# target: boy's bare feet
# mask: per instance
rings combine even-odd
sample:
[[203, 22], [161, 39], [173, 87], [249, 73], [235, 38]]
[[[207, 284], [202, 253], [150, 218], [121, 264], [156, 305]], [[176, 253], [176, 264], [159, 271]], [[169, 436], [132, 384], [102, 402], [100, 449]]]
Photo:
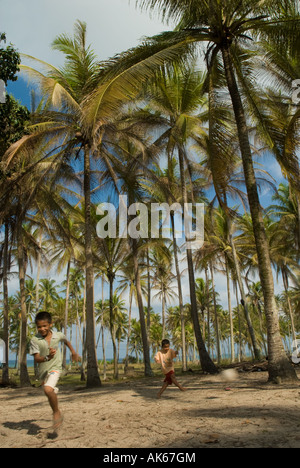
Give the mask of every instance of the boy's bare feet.
[[54, 413], [53, 418], [53, 429], [55, 430], [57, 429], [62, 425], [63, 421], [63, 416], [59, 410], [57, 413]]

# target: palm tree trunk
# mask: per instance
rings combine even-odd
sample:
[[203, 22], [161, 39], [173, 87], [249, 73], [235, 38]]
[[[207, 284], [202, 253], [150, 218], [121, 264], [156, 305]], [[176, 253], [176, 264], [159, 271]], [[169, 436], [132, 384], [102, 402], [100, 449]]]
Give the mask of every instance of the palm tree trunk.
[[91, 209], [90, 183], [91, 179], [90, 162], [90, 149], [87, 144], [84, 149], [84, 187], [85, 209], [85, 245], [86, 267], [86, 319], [87, 323], [86, 332], [87, 360], [87, 387], [97, 387], [101, 386], [101, 381], [99, 376], [96, 352], [95, 333], [94, 297], [94, 272], [93, 265], [92, 242]]
[[215, 287], [214, 279], [213, 266], [211, 261], [210, 263], [210, 267], [212, 286], [213, 298], [214, 308], [215, 326], [216, 340], [217, 356], [217, 360], [218, 364], [220, 364], [221, 358], [220, 339], [219, 328], [219, 324], [217, 310], [216, 298]]
[[[129, 294], [129, 305], [128, 324], [128, 329], [127, 338], [126, 351], [125, 364], [124, 368], [125, 374], [128, 370], [129, 360], [129, 348], [131, 332], [131, 324], [132, 306], [133, 296], [133, 292], [131, 284], [130, 283]], [[149, 333], [148, 331], [148, 335], [149, 337]]]
[[146, 326], [145, 317], [143, 305], [141, 283], [140, 278], [140, 274], [138, 262], [138, 248], [136, 239], [131, 239], [131, 247], [133, 256], [134, 270], [136, 286], [136, 290], [138, 306], [142, 337], [143, 348], [145, 371], [145, 376], [154, 376], [151, 368], [149, 346], [147, 333]]
[[35, 309], [36, 313], [38, 313], [39, 305], [39, 293], [40, 281], [41, 261], [41, 252], [40, 250], [42, 246], [42, 231], [40, 231], [39, 246], [38, 256], [37, 261], [37, 268], [36, 287], [35, 305]]
[[206, 286], [207, 304], [207, 341], [208, 353], [210, 353], [211, 342], [210, 335], [210, 301], [209, 286], [208, 269], [206, 265], [205, 268], [205, 278]]
[[226, 41], [222, 47], [222, 54], [227, 84], [231, 98], [236, 121], [245, 179], [255, 239], [258, 258], [258, 264], [264, 299], [268, 336], [268, 349], [269, 381], [288, 380], [296, 380], [297, 378], [295, 370], [286, 355], [280, 334], [278, 313], [274, 295], [274, 281], [271, 266], [268, 243], [264, 225], [253, 164], [248, 131], [244, 109], [234, 72], [230, 54], [230, 46]]
[[[69, 298], [70, 282], [70, 272], [71, 260], [69, 260], [67, 267], [67, 272], [66, 279], [67, 283], [66, 288], [65, 309], [64, 326], [64, 331], [65, 337], [67, 333], [68, 319]], [[66, 366], [66, 345], [64, 345], [63, 360], [63, 367], [65, 370]]]
[[297, 201], [297, 205], [298, 223], [298, 255], [298, 259], [300, 256], [300, 196], [297, 192], [296, 197]]
[[[192, 254], [191, 249], [187, 249], [186, 253], [187, 257], [188, 269], [190, 291], [191, 307], [191, 312], [194, 330], [195, 335], [200, 358], [201, 366], [203, 371], [213, 374], [218, 373], [217, 369], [207, 352], [204, 341], [202, 336], [201, 331], [199, 320], [196, 296], [196, 291], [194, 269]], [[178, 147], [178, 151], [180, 171], [181, 181], [181, 186], [183, 198], [183, 203], [188, 203], [187, 191], [186, 186], [184, 168], [184, 157], [182, 148]]]
[[162, 339], [165, 339], [165, 302], [166, 304], [165, 297], [164, 286], [162, 286]]
[[114, 319], [113, 312], [113, 284], [114, 280], [113, 275], [109, 275], [110, 294], [109, 299], [110, 324], [110, 329], [113, 347], [114, 372], [114, 378], [118, 380], [118, 356], [116, 342], [116, 336]]
[[18, 219], [17, 228], [17, 241], [18, 245], [17, 249], [18, 255], [19, 277], [20, 290], [21, 306], [21, 320], [20, 343], [20, 360], [19, 364], [20, 368], [20, 383], [21, 387], [26, 387], [31, 386], [27, 368], [27, 325], [26, 302], [25, 277], [24, 252], [23, 245], [22, 222]]
[[290, 298], [288, 294], [288, 286], [289, 288], [288, 281], [288, 277], [287, 273], [283, 267], [281, 270], [285, 293], [286, 293], [286, 300], [287, 298], [288, 307], [290, 318], [291, 323], [292, 335], [294, 343], [296, 344], [297, 337], [296, 335], [294, 319], [294, 315], [291, 304]]
[[181, 325], [181, 330], [182, 352], [182, 371], [185, 372], [187, 371], [187, 364], [186, 341], [185, 324], [184, 313], [183, 300], [182, 289], [181, 278], [178, 259], [177, 247], [177, 243], [175, 235], [175, 230], [174, 213], [171, 213], [171, 221], [173, 241], [174, 251], [174, 258], [175, 264], [176, 274], [178, 289], [179, 305]]
[[149, 249], [147, 246], [147, 285], [148, 289], [147, 306], [148, 310], [147, 319], [147, 331], [149, 346], [150, 348], [150, 336], [149, 338], [150, 333], [151, 319], [150, 313], [151, 305], [151, 283], [150, 264], [150, 256]]
[[101, 319], [102, 337], [102, 341], [103, 361], [103, 377], [105, 381], [106, 379], [106, 372], [107, 368], [106, 357], [105, 335], [104, 330], [104, 276], [103, 274], [101, 279], [102, 295], [102, 315]]
[[9, 364], [8, 360], [9, 354], [9, 315], [8, 292], [8, 278], [7, 278], [9, 266], [8, 265], [8, 254], [9, 232], [9, 224], [5, 221], [5, 233], [3, 253], [3, 337], [5, 345], [4, 353], [5, 362], [3, 363], [2, 376], [2, 385], [9, 385]]
[[81, 373], [81, 381], [86, 381], [86, 377], [85, 370], [86, 372], [87, 353], [87, 349], [86, 328], [86, 290], [84, 287], [83, 294], [83, 298], [82, 317], [82, 321], [83, 327], [81, 336], [82, 340], [82, 352]]
[[230, 277], [228, 261], [227, 257], [225, 256], [227, 285], [228, 308], [229, 313], [230, 327], [230, 342], [231, 358], [231, 362], [234, 362], [235, 360], [234, 342], [233, 323], [232, 306], [231, 302], [230, 281]]
[[251, 339], [254, 355], [255, 359], [260, 360], [261, 358], [261, 352], [257, 343], [256, 337], [252, 322], [247, 303], [247, 300], [242, 280], [242, 276], [241, 276], [239, 260], [238, 259], [234, 242], [231, 232], [231, 222], [232, 221], [228, 220], [229, 225], [228, 230], [229, 228], [229, 240], [232, 250], [233, 257], [237, 278], [237, 283], [238, 283], [242, 300], [242, 304]]
[[239, 338], [239, 346], [238, 361], [241, 362], [243, 357], [242, 354], [242, 340], [241, 325], [240, 312], [239, 305], [238, 288], [237, 281], [234, 281], [234, 286], [236, 299], [237, 307], [236, 305], [238, 320]]

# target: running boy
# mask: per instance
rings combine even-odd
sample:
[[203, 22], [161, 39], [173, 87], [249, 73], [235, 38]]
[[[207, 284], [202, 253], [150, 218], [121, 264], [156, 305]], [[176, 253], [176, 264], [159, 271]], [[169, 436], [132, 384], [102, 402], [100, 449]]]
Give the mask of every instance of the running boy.
[[38, 333], [31, 341], [30, 348], [30, 354], [34, 356], [34, 360], [38, 364], [39, 372], [39, 377], [42, 382], [44, 392], [48, 399], [51, 408], [53, 412], [53, 429], [57, 429], [63, 422], [63, 417], [58, 407], [58, 400], [57, 396], [58, 390], [56, 386], [58, 382], [62, 369], [62, 358], [58, 343], [62, 342], [66, 344], [72, 354], [72, 360], [79, 362], [80, 358], [75, 351], [72, 346], [63, 333], [52, 331], [52, 318], [50, 313], [46, 312], [39, 312], [36, 316], [35, 321]]
[[162, 371], [165, 376], [165, 379], [162, 387], [157, 396], [159, 399], [163, 393], [169, 385], [173, 383], [182, 391], [186, 391], [187, 389], [181, 386], [176, 379], [175, 376], [173, 360], [178, 354], [178, 352], [170, 349], [170, 344], [169, 340], [165, 339], [162, 342], [162, 350], [157, 353], [154, 358], [156, 363], [161, 365]]

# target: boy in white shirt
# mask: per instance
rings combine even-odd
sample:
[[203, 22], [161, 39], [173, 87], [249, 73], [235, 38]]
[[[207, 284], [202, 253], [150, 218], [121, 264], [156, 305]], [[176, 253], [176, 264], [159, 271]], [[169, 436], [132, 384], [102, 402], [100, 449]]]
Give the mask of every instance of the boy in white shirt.
[[38, 364], [39, 372], [39, 378], [42, 382], [44, 392], [47, 397], [53, 413], [53, 429], [57, 429], [63, 422], [63, 417], [58, 407], [58, 401], [57, 396], [58, 390], [56, 386], [58, 382], [62, 369], [62, 357], [59, 348], [59, 343], [62, 342], [69, 348], [72, 354], [72, 360], [79, 362], [80, 358], [75, 351], [72, 346], [63, 333], [52, 331], [52, 318], [50, 313], [46, 312], [39, 312], [36, 316], [35, 321], [38, 333], [31, 341], [30, 348], [30, 354], [34, 356], [34, 360]]

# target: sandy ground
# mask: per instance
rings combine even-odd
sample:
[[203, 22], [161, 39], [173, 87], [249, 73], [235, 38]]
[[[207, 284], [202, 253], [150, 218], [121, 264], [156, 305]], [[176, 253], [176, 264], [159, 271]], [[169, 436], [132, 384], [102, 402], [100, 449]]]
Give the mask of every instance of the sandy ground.
[[238, 378], [233, 382], [224, 382], [220, 376], [216, 377], [192, 374], [177, 378], [188, 388], [188, 392], [181, 392], [173, 386], [168, 388], [161, 399], [157, 401], [156, 396], [162, 382], [159, 378], [150, 378], [116, 384], [105, 384], [98, 390], [83, 389], [79, 390], [63, 387], [59, 394], [60, 408], [64, 414], [65, 420], [57, 435], [49, 433], [48, 429], [52, 421], [51, 411], [41, 388], [0, 388], [0, 448], [81, 448], [204, 448], [245, 447], [288, 448], [300, 448], [300, 383], [286, 386], [266, 384], [267, 372], [238, 374]]

